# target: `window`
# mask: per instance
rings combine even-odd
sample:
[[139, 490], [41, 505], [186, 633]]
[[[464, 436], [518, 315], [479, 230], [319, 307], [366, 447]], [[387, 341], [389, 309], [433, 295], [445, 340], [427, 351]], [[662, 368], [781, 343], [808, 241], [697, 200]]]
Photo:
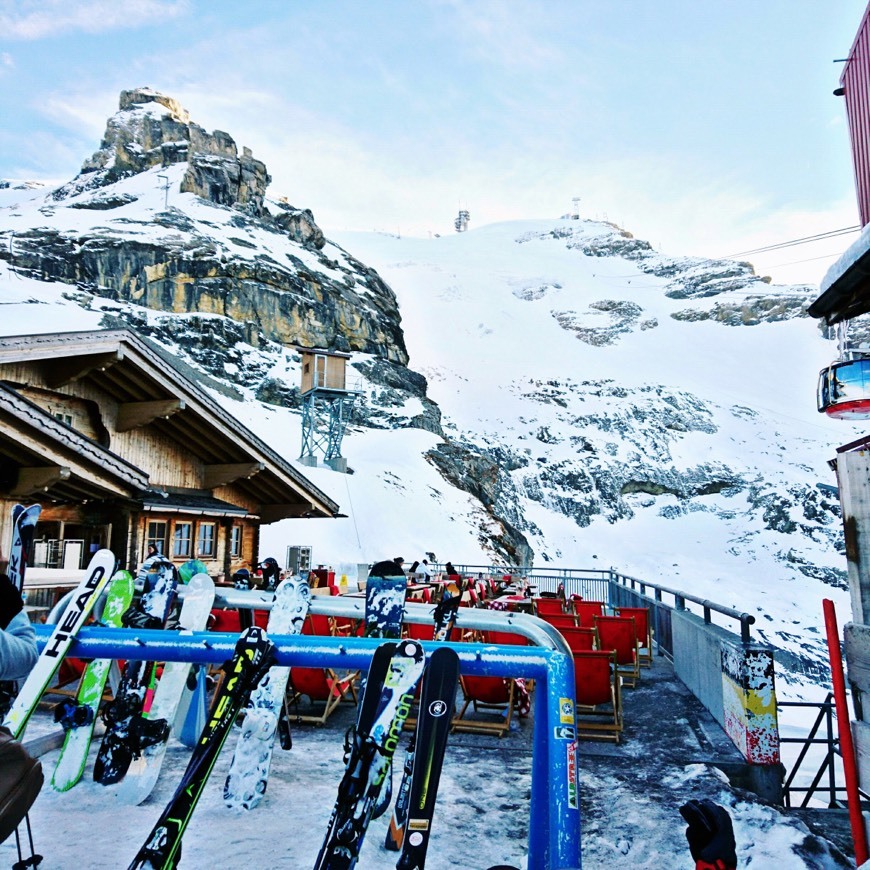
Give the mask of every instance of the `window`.
[[241, 554], [242, 534], [242, 526], [234, 525], [231, 530], [230, 541], [230, 556], [237, 557]]
[[71, 427], [73, 426], [73, 419], [72, 415], [66, 413], [56, 412], [54, 415], [55, 418], [62, 422]]
[[198, 530], [197, 547], [199, 556], [215, 556], [215, 523], [204, 523], [199, 524]]
[[191, 555], [192, 533], [192, 522], [176, 522], [174, 527], [173, 542], [173, 557], [188, 557]]
[[147, 529], [147, 546], [154, 546], [158, 553], [164, 554], [166, 550], [167, 522], [163, 521], [149, 521]]

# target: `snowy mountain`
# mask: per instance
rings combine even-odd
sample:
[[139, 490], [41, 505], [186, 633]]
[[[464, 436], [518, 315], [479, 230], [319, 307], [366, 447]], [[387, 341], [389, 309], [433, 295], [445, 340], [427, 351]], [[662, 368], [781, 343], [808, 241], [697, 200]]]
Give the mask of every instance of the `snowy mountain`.
[[347, 518], [331, 521], [290, 520], [262, 529], [262, 555], [283, 556], [286, 545], [313, 545], [314, 559], [351, 575], [357, 563], [403, 554], [410, 560], [429, 552], [458, 564], [506, 563], [616, 569], [758, 615], [755, 635], [780, 647], [783, 682], [814, 683], [825, 670], [826, 653], [820, 628], [820, 598], [833, 597], [846, 621], [848, 604], [839, 509], [827, 460], [861, 430], [817, 415], [813, 402], [816, 372], [836, 355], [834, 345], [804, 312], [816, 288], [772, 286], [746, 263], [667, 257], [613, 224], [564, 218], [494, 225], [443, 237], [412, 239], [380, 234], [322, 233], [311, 212], [269, 197], [267, 168], [225, 133], [203, 131], [176, 102], [149, 90], [125, 91], [98, 150], [76, 178], [58, 188], [0, 181], [0, 330], [9, 334], [128, 325], [172, 348], [229, 409], [290, 460], [300, 454], [298, 343], [348, 351], [363, 394], [342, 448], [353, 474], [301, 466], [301, 470], [340, 504]]

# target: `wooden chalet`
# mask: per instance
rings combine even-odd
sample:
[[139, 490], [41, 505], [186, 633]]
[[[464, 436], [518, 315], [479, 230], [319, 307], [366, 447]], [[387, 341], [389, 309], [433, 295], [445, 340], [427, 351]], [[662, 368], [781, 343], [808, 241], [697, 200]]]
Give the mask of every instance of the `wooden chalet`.
[[260, 525], [292, 517], [335, 517], [339, 506], [229, 413], [181, 371], [170, 353], [127, 329], [0, 337], [0, 569], [9, 557], [3, 551], [11, 537], [10, 510], [15, 503], [42, 505], [30, 563], [33, 568], [79, 569], [87, 563], [91, 549], [108, 546], [131, 571], [140, 564], [150, 543], [179, 563], [192, 558], [202, 559], [212, 575], [229, 577], [237, 568], [257, 566]]

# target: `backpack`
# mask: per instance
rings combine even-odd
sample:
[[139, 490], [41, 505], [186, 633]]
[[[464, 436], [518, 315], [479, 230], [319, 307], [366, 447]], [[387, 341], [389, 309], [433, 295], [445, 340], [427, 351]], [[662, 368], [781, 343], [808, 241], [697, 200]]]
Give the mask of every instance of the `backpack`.
[[0, 844], [16, 829], [31, 807], [40, 791], [44, 780], [41, 763], [29, 755], [20, 742], [14, 739], [7, 729], [0, 727]]

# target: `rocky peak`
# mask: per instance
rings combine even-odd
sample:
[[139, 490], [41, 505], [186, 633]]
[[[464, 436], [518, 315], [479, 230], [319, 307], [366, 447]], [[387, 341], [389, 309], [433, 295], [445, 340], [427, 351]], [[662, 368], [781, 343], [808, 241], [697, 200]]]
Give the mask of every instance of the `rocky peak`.
[[62, 199], [115, 182], [122, 178], [159, 167], [187, 162], [188, 168], [180, 184], [180, 192], [189, 192], [220, 205], [233, 206], [257, 216], [263, 216], [266, 189], [271, 179], [263, 162], [256, 159], [248, 148], [243, 148], [240, 156], [233, 137], [224, 131], [216, 130], [210, 133], [190, 120], [189, 113], [174, 99], [147, 88], [121, 91], [118, 111], [109, 119], [99, 150], [83, 163], [80, 175], [55, 193], [55, 199]]

